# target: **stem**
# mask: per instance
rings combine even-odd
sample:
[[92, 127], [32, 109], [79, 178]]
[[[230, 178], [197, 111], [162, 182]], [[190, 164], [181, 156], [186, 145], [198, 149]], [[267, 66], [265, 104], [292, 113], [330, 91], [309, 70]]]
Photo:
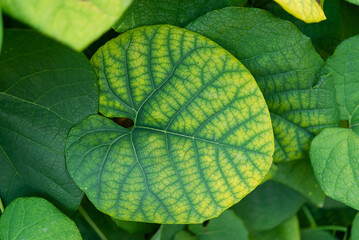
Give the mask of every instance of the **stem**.
[[0, 199], [0, 207], [1, 215], [4, 211], [4, 208], [1, 198]]
[[84, 217], [84, 218], [97, 234], [100, 238], [102, 240], [108, 240], [106, 236], [104, 234], [99, 228], [96, 224], [90, 217], [82, 206], [80, 204], [79, 209], [80, 214]]
[[342, 226], [329, 225], [327, 226], [318, 226], [314, 228], [311, 228], [313, 227], [302, 229], [305, 230], [314, 230], [312, 229], [319, 230], [325, 230], [334, 231], [338, 231], [346, 233], [348, 231], [347, 228]]
[[317, 225], [314, 218], [310, 212], [306, 205], [305, 204], [302, 208], [310, 224], [311, 228], [317, 228]]

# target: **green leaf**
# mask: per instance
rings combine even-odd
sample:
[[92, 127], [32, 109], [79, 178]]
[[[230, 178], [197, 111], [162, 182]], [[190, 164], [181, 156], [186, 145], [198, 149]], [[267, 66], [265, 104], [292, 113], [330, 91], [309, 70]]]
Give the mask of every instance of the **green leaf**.
[[130, 117], [134, 122], [134, 128], [127, 129], [102, 116], [89, 117], [73, 128], [69, 134], [66, 150], [67, 167], [74, 180], [99, 210], [121, 220], [163, 223], [201, 223], [207, 219], [215, 217], [249, 193], [261, 182], [271, 165], [274, 144], [269, 115], [264, 99], [253, 77], [240, 62], [218, 45], [196, 33], [169, 25], [157, 25], [130, 30], [104, 45], [91, 59], [99, 78], [100, 94], [100, 113], [107, 117]]
[[328, 19], [319, 23], [308, 24], [294, 17], [287, 13], [278, 5], [275, 2], [271, 1], [263, 7], [277, 16], [291, 21], [306, 35], [310, 37], [313, 44], [320, 55], [324, 58], [326, 58], [332, 55], [337, 45], [345, 39], [359, 33], [359, 28], [354, 23], [359, 21], [359, 7], [353, 5], [341, 0], [326, 0], [324, 6], [324, 11]]
[[39, 195], [49, 197], [68, 209], [75, 210], [81, 201], [82, 193], [70, 177], [66, 169], [64, 152], [67, 133], [74, 124], [89, 115], [97, 112], [97, 90], [95, 86], [96, 78], [91, 66], [85, 56], [44, 37], [30, 30], [6, 30], [4, 37], [4, 45], [0, 61], [0, 195], [6, 205], [19, 196]]
[[81, 51], [87, 47], [92, 42], [101, 36], [105, 32], [115, 23], [130, 4], [132, 0], [109, 0], [105, 1], [99, 0], [46, 0], [1, 0], [0, 5], [6, 13], [19, 20], [29, 25], [47, 35], [71, 47], [76, 50]]
[[294, 1], [290, 0], [273, 0], [276, 2], [280, 5], [282, 6], [282, 8], [297, 18], [301, 19], [302, 20], [307, 23], [319, 22], [324, 20], [327, 18], [326, 17], [322, 8], [322, 6], [323, 0], [321, 0], [319, 4], [317, 0], [298, 0]]
[[181, 231], [177, 233], [176, 232], [175, 238], [174, 236], [173, 240], [196, 240], [197, 238], [190, 233], [186, 231]]
[[359, 239], [359, 213], [358, 213], [355, 218], [352, 225], [351, 232], [351, 238], [352, 240]]
[[323, 77], [317, 85], [316, 74], [322, 65], [322, 60], [313, 48], [309, 38], [302, 34], [293, 24], [275, 17], [266, 11], [260, 9], [231, 7], [210, 12], [189, 24], [186, 28], [204, 35], [213, 40], [229, 51], [243, 63], [254, 76], [265, 97], [269, 109], [271, 113], [275, 142], [274, 162], [302, 159], [308, 157], [310, 142], [314, 136], [325, 127], [338, 125], [338, 116], [335, 101], [333, 86], [330, 77]]
[[133, 28], [146, 25], [165, 24], [169, 24], [182, 27], [186, 25], [193, 20], [210, 11], [232, 5], [233, 6], [244, 6], [247, 0], [222, 0], [220, 1], [214, 0], [141, 0], [135, 0], [123, 15], [113, 27], [116, 31], [120, 33]]
[[324, 192], [330, 197], [346, 204], [358, 210], [359, 208], [359, 110], [359, 72], [357, 67], [359, 62], [359, 36], [355, 36], [341, 43], [336, 50], [333, 56], [327, 59], [326, 63], [322, 71], [325, 74], [332, 74], [335, 83], [336, 93], [336, 99], [340, 110], [341, 120], [347, 120], [349, 125], [349, 129], [339, 128], [332, 128], [326, 129], [322, 132], [313, 140], [310, 154], [311, 160], [315, 175]]
[[346, 1], [353, 4], [359, 5], [359, 0], [344, 0]]
[[172, 240], [176, 234], [176, 233], [181, 231], [184, 229], [185, 225], [179, 224], [172, 224], [170, 225], [161, 225], [161, 226], [154, 236], [150, 239], [153, 240]]
[[301, 240], [300, 235], [299, 222], [297, 217], [293, 216], [292, 218], [286, 221], [272, 229], [266, 231], [256, 232], [251, 232], [249, 236], [250, 236], [249, 240]]
[[332, 74], [335, 84], [336, 94], [336, 98], [340, 111], [340, 120], [349, 120], [349, 127], [353, 129], [353, 131], [359, 134], [359, 111], [357, 111], [359, 107], [359, 71], [357, 65], [359, 61], [359, 34], [342, 42], [337, 48], [333, 56], [327, 59], [322, 70], [322, 74]]
[[314, 176], [314, 174], [310, 164], [309, 160], [303, 159], [295, 161], [285, 162], [277, 164], [278, 170], [276, 174], [272, 179], [272, 180], [283, 184], [289, 187], [294, 189], [309, 199], [313, 203], [318, 206], [323, 206], [325, 199], [325, 195], [318, 184]]
[[338, 239], [328, 232], [326, 231], [319, 230], [313, 229], [308, 229], [310, 230], [305, 230], [301, 231], [301, 240], [338, 240]]
[[233, 208], [237, 214], [244, 222], [249, 231], [258, 231], [267, 230], [272, 228], [293, 217], [305, 201], [305, 198], [297, 192], [279, 183], [268, 181], [258, 187], [250, 194], [237, 204]]
[[310, 154], [315, 176], [326, 195], [334, 199], [344, 203], [358, 210], [359, 206], [359, 136], [350, 129], [336, 128], [329, 128], [324, 130], [313, 140]]
[[19, 198], [13, 201], [6, 209], [0, 219], [0, 238], [3, 240], [37, 239], [76, 240], [82, 240], [81, 236], [74, 222], [50, 203], [44, 199], [40, 198], [32, 197], [30, 198]]
[[[247, 230], [244, 225], [242, 220], [231, 210], [227, 210], [222, 213], [219, 217], [211, 220], [209, 222], [206, 226], [201, 226], [203, 230], [201, 231], [196, 231], [193, 233], [197, 234], [197, 239], [200, 240], [238, 240], [236, 239], [244, 240], [248, 239], [248, 234]], [[189, 230], [193, 229], [194, 225], [190, 225]]]

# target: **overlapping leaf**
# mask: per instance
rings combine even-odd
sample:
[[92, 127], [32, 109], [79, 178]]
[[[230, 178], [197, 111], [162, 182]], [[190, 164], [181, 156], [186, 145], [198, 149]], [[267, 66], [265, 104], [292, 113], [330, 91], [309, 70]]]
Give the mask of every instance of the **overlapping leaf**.
[[243, 63], [252, 73], [263, 93], [269, 108], [271, 115], [276, 145], [274, 158], [276, 162], [307, 158], [311, 139], [326, 126], [336, 126], [338, 122], [338, 116], [335, 104], [333, 85], [330, 78], [324, 76], [317, 85], [316, 74], [322, 65], [322, 60], [313, 48], [309, 38], [304, 35], [293, 25], [287, 21], [281, 20], [262, 10], [258, 9], [230, 7], [208, 13], [189, 24], [187, 28], [202, 34], [218, 43], [229, 51]]
[[285, 162], [277, 164], [278, 169], [275, 175], [272, 180], [283, 184], [294, 189], [299, 192], [303, 195], [307, 197], [311, 202], [318, 206], [323, 206], [325, 198], [325, 194], [324, 194], [315, 178], [313, 171], [310, 164], [309, 159], [303, 159], [301, 160], [292, 161], [288, 162]]
[[69, 209], [76, 209], [80, 202], [82, 193], [72, 180], [66, 170], [64, 152], [66, 136], [71, 127], [84, 118], [97, 112], [97, 99], [96, 76], [89, 62], [84, 55], [71, 50], [30, 30], [7, 30], [5, 34], [3, 51], [0, 57], [0, 191], [0, 196], [7, 205], [15, 198], [34, 194], [49, 197]]
[[197, 240], [238, 240], [236, 239], [247, 240], [248, 238], [248, 232], [244, 225], [242, 220], [235, 214], [233, 210], [227, 210], [222, 213], [219, 217], [211, 220], [209, 222], [206, 226], [200, 225], [189, 225], [188, 229], [192, 232], [192, 237], [195, 233]]
[[0, 219], [0, 238], [3, 240], [37, 239], [76, 240], [82, 240], [81, 236], [74, 222], [45, 199], [33, 197], [31, 198], [19, 198], [13, 201], [6, 209]]
[[257, 232], [251, 232], [249, 236], [250, 236], [249, 240], [274, 240], [272, 239], [281, 240], [300, 240], [301, 238], [299, 224], [298, 218], [295, 215], [294, 217], [269, 230]]
[[93, 116], [83, 121], [71, 130], [68, 138], [66, 152], [67, 166], [72, 177], [98, 209], [114, 217], [125, 220], [165, 223], [198, 223], [217, 216], [253, 190], [263, 179], [272, 162], [273, 145], [273, 137], [268, 110], [263, 97], [252, 76], [239, 61], [218, 45], [200, 35], [187, 30], [167, 25], [160, 25], [133, 29], [108, 42], [91, 59], [99, 77], [100, 93], [100, 112], [107, 117], [130, 117], [134, 122], [134, 127], [130, 129], [122, 128], [104, 116]]
[[359, 5], [359, 0], [346, 0], [346, 1], [351, 3], [354, 4]]
[[223, 0], [219, 1], [215, 0], [135, 0], [128, 9], [113, 27], [118, 32], [122, 32], [139, 26], [161, 24], [169, 24], [182, 27], [207, 12], [217, 9], [232, 5], [233, 6], [243, 6], [248, 0]]
[[268, 181], [258, 187], [250, 194], [237, 204], [233, 208], [244, 222], [249, 231], [259, 231], [268, 230], [293, 217], [305, 201], [305, 198], [297, 192], [281, 184], [272, 181]]
[[342, 120], [348, 120], [349, 129], [339, 128], [332, 128], [326, 129], [316, 137], [313, 141], [310, 154], [315, 175], [319, 183], [326, 194], [334, 199], [342, 202], [356, 209], [359, 209], [359, 117], [359, 71], [358, 67], [359, 59], [359, 36], [355, 36], [341, 43], [336, 50], [333, 56], [328, 59], [323, 70], [323, 74], [331, 74], [335, 82], [336, 93], [336, 98], [340, 111], [340, 116]]
[[281, 9], [275, 2], [271, 1], [263, 7], [272, 13], [284, 19], [290, 20], [292, 22], [298, 27], [301, 32], [310, 37], [316, 49], [323, 58], [326, 58], [332, 55], [337, 45], [345, 39], [355, 35], [359, 33], [359, 29], [355, 23], [359, 21], [359, 7], [353, 5], [341, 0], [325, 0], [324, 11], [328, 19], [319, 23], [308, 24], [300, 20], [295, 18]]
[[132, 0], [93, 0], [89, 1], [73, 0], [25, 0], [1, 0], [0, 5], [6, 13], [19, 20], [31, 26], [49, 36], [77, 50], [81, 51], [105, 32], [115, 23], [130, 4]]
[[288, 12], [294, 16], [306, 22], [307, 23], [319, 22], [326, 19], [324, 12], [320, 3], [321, 2], [322, 4], [323, 0], [322, 0], [319, 3], [318, 0], [298, 0], [294, 1], [290, 0], [274, 0], [279, 4]]

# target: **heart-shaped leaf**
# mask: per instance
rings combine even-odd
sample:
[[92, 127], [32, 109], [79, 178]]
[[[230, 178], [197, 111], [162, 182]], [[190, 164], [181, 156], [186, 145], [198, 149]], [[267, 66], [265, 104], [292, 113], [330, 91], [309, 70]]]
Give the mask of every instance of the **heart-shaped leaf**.
[[75, 223], [55, 207], [49, 202], [41, 198], [32, 197], [30, 198], [19, 198], [13, 201], [5, 210], [0, 219], [0, 238], [3, 240], [37, 239], [76, 240], [82, 240], [79, 230], [77, 228]]
[[341, 119], [348, 121], [349, 129], [339, 128], [332, 128], [326, 129], [313, 140], [310, 153], [311, 160], [315, 175], [324, 192], [330, 197], [334, 199], [342, 202], [358, 210], [359, 210], [359, 110], [359, 71], [358, 67], [359, 61], [359, 35], [342, 42], [335, 51], [334, 55], [327, 60], [322, 72], [325, 74], [332, 74], [334, 80], [337, 93], [336, 98], [340, 111]]
[[320, 0], [320, 2], [317, 1], [319, 0], [294, 0], [296, 1], [290, 0], [273, 0], [283, 7], [284, 11], [285, 10], [297, 18], [301, 19], [302, 20], [307, 23], [319, 22], [326, 19], [324, 12], [322, 8], [322, 4], [325, 0]]
[[79, 0], [25, 0], [1, 0], [0, 5], [6, 13], [19, 20], [31, 26], [49, 36], [79, 51], [82, 50], [108, 30], [115, 23], [130, 4], [132, 0]]
[[67, 133], [73, 125], [87, 116], [97, 113], [97, 98], [96, 76], [89, 62], [83, 54], [74, 51], [31, 30], [6, 30], [4, 37], [4, 46], [0, 59], [0, 196], [7, 205], [16, 197], [33, 195], [49, 197], [66, 208], [74, 210], [79, 206], [83, 194], [73, 181], [66, 170], [64, 150]]
[[182, 27], [207, 12], [229, 6], [244, 6], [248, 0], [223, 0], [219, 1], [215, 0], [175, 0], [177, 1], [169, 0], [134, 0], [132, 4], [113, 27], [118, 32], [123, 32], [130, 29], [146, 25], [165, 24], [169, 24]]
[[189, 24], [186, 28], [204, 35], [213, 40], [229, 51], [243, 63], [253, 75], [262, 91], [271, 114], [276, 145], [274, 157], [274, 162], [303, 159], [308, 156], [310, 143], [315, 134], [327, 126], [338, 126], [338, 116], [335, 101], [333, 85], [330, 78], [324, 78], [317, 84], [316, 74], [322, 65], [322, 59], [315, 51], [309, 38], [304, 35], [291, 23], [275, 17], [266, 11], [260, 9], [228, 7], [223, 9], [210, 12]]
[[67, 166], [72, 177], [98, 209], [114, 217], [125, 220], [165, 223], [200, 223], [207, 219], [215, 217], [249, 193], [260, 183], [271, 165], [273, 150], [273, 136], [268, 110], [263, 97], [252, 76], [239, 61], [218, 45], [200, 35], [187, 30], [167, 25], [160, 25], [133, 29], [108, 42], [93, 56], [92, 62], [99, 77], [100, 95], [100, 112], [107, 117], [130, 117], [134, 122], [134, 128], [127, 129], [102, 116], [93, 116], [83, 121], [72, 129], [69, 135], [66, 148]]

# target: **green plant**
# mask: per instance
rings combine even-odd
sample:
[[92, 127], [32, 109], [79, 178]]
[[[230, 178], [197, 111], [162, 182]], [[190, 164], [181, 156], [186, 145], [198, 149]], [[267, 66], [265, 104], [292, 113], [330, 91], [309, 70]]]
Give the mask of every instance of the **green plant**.
[[0, 0], [0, 6], [3, 12], [0, 43], [0, 234], [1, 240], [20, 239], [138, 239], [166, 240], [219, 239], [262, 240], [359, 239], [359, 187], [359, 30], [355, 27], [359, 22], [359, 5], [357, 1], [331, 0], [322, 1], [310, 0], [285, 1], [279, 0], [180, 0], [176, 1], [150, 0], [86, 0], [80, 1]]

